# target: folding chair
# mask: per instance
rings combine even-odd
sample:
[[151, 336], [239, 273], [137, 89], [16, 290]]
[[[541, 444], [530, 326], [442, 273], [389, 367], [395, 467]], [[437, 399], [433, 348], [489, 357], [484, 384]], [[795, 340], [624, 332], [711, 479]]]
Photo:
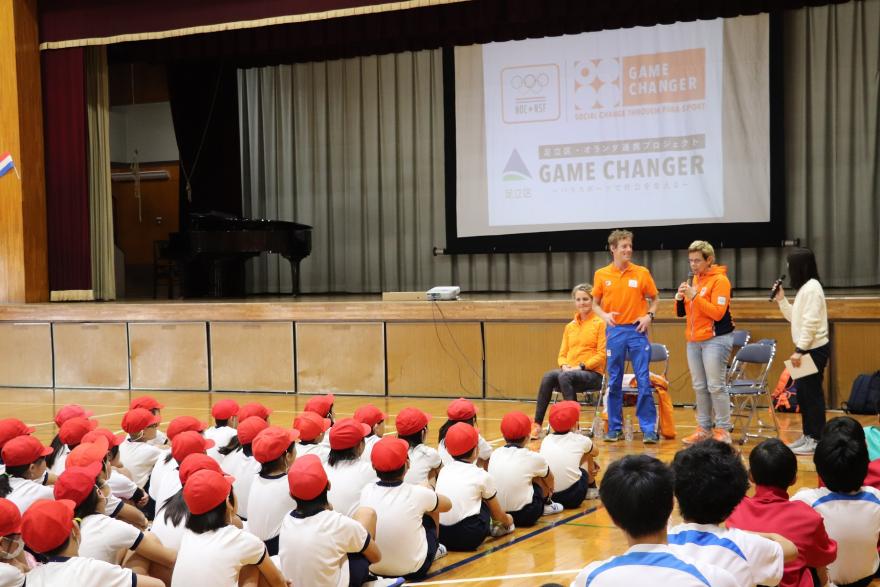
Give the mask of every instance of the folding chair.
[[[737, 352], [732, 366], [728, 373], [725, 388], [732, 401], [731, 421], [736, 430], [741, 430], [741, 435], [738, 442], [744, 445], [749, 437], [756, 438], [778, 437], [779, 425], [767, 384], [767, 379], [776, 351], [775, 341], [768, 339], [755, 343], [746, 345]], [[758, 411], [759, 400], [762, 396], [767, 398], [772, 424], [764, 423]], [[744, 426], [739, 426], [735, 423], [745, 420]], [[773, 432], [772, 437], [765, 432]], [[753, 421], [756, 425], [753, 431]]]
[[736, 353], [750, 342], [750, 332], [747, 330], [734, 330], [733, 335], [733, 342], [730, 354], [727, 361], [726, 371], [729, 371], [732, 366]]

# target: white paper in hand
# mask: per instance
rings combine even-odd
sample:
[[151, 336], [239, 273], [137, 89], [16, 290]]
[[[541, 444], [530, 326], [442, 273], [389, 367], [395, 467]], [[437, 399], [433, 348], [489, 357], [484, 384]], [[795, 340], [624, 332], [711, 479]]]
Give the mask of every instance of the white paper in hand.
[[815, 364], [812, 358], [809, 354], [804, 354], [801, 359], [800, 367], [794, 367], [790, 360], [785, 360], [784, 363], [792, 379], [797, 380], [813, 374], [818, 373], [818, 369]]

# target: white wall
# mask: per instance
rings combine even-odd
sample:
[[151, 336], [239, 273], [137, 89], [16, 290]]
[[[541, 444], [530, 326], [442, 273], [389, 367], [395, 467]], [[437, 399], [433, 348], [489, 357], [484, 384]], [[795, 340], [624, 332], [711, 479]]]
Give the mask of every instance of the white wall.
[[132, 161], [134, 149], [138, 151], [138, 160], [142, 162], [175, 161], [180, 159], [174, 133], [169, 102], [158, 102], [111, 107], [110, 127], [111, 161], [118, 163]]

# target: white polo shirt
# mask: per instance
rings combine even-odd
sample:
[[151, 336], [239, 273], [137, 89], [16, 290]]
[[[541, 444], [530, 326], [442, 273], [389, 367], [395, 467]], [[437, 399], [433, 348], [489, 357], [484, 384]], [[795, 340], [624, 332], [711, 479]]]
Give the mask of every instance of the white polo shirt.
[[319, 457], [322, 463], [326, 466], [330, 450], [330, 446], [323, 443], [298, 443], [296, 449], [298, 458], [308, 454], [313, 454]]
[[365, 447], [361, 455], [362, 459], [369, 463], [371, 462], [371, 455], [373, 448], [377, 442], [382, 438], [375, 434], [373, 434], [364, 438]]
[[138, 528], [127, 523], [99, 514], [93, 514], [82, 519], [81, 526], [82, 537], [79, 547], [79, 556], [100, 560], [113, 564], [120, 564], [119, 553], [124, 550], [135, 550], [145, 536]]
[[502, 509], [506, 512], [513, 512], [518, 511], [531, 502], [534, 496], [533, 477], [546, 477], [550, 470], [547, 461], [542, 455], [527, 448], [505, 446], [497, 449], [493, 452], [489, 462], [488, 471], [495, 481], [498, 492], [497, 496]]
[[172, 458], [165, 460], [171, 455], [166, 451], [161, 458], [156, 461], [150, 474], [150, 487], [148, 493], [157, 503], [161, 503], [158, 496], [167, 476], [177, 476], [178, 463]]
[[668, 542], [673, 551], [682, 553], [695, 560], [726, 569], [742, 587], [760, 585], [777, 586], [782, 578], [784, 567], [784, 557], [782, 548], [778, 543], [753, 533], [732, 528], [726, 529], [716, 525], [685, 523], [671, 527], [668, 531]]
[[328, 494], [328, 500], [334, 510], [349, 517], [353, 515], [359, 505], [362, 489], [366, 486], [377, 482], [378, 478], [371, 464], [360, 459], [337, 462], [334, 466], [325, 465], [325, 470], [331, 485]]
[[591, 439], [581, 434], [573, 432], [562, 434], [551, 433], [544, 438], [541, 444], [539, 452], [547, 461], [554, 478], [554, 492], [560, 492], [566, 490], [579, 481], [582, 469], [580, 465], [583, 455], [591, 451], [593, 446]]
[[374, 509], [377, 515], [376, 542], [382, 554], [382, 559], [369, 567], [372, 573], [390, 577], [398, 577], [415, 572], [424, 564], [427, 554], [427, 541], [422, 521], [423, 515], [436, 509], [439, 503], [437, 493], [426, 487], [399, 482], [388, 483], [379, 481], [365, 486], [361, 494], [360, 505]]
[[430, 471], [443, 465], [440, 456], [437, 450], [424, 444], [420, 444], [415, 447], [411, 447], [408, 452], [410, 461], [410, 466], [404, 478], [405, 483], [418, 484], [424, 484], [428, 479], [428, 475]]
[[602, 561], [593, 562], [584, 568], [570, 585], [570, 587], [619, 587], [623, 585], [654, 585], [666, 587], [743, 587], [726, 570], [695, 560], [680, 552], [675, 551], [667, 545], [647, 544], [638, 544], [629, 548], [625, 554]]
[[369, 536], [365, 528], [359, 523], [346, 516], [332, 510], [325, 510], [311, 516], [301, 517], [291, 511], [282, 521], [279, 543], [279, 557], [281, 573], [295, 585], [318, 587], [347, 587], [349, 583], [349, 567], [347, 554], [363, 552], [369, 544]]
[[120, 472], [112, 468], [110, 476], [107, 482], [110, 486], [113, 495], [121, 499], [131, 499], [138, 488], [137, 484]]
[[135, 442], [127, 440], [119, 446], [120, 458], [123, 464], [129, 471], [132, 475], [132, 480], [140, 487], [144, 487], [149, 479], [154, 466], [159, 459], [164, 457], [168, 452], [150, 444], [143, 442]]
[[227, 426], [218, 427], [212, 426], [204, 431], [204, 437], [214, 441], [216, 445], [206, 450], [207, 454], [220, 464], [226, 456], [219, 453], [219, 449], [227, 446], [230, 440], [237, 436], [237, 429]]
[[66, 461], [67, 457], [71, 451], [71, 450], [66, 444], [61, 446], [52, 466], [48, 469], [53, 475], [59, 476], [63, 473], [66, 467]]
[[255, 536], [233, 526], [226, 526], [217, 530], [198, 534], [186, 529], [182, 539], [172, 577], [171, 587], [191, 587], [201, 585], [215, 587], [238, 587], [239, 574], [242, 566], [260, 564], [266, 555], [266, 545]]
[[54, 491], [52, 486], [45, 486], [34, 481], [17, 477], [9, 477], [8, 479], [11, 490], [10, 494], [5, 497], [17, 505], [22, 515], [35, 502], [42, 499], [54, 500]]
[[162, 505], [175, 494], [183, 488], [179, 476], [179, 467], [176, 461], [172, 459], [168, 464], [174, 466], [165, 470], [164, 474], [161, 475], [161, 479], [154, 492], [153, 489], [153, 483], [151, 480], [151, 494], [156, 493], [153, 497], [158, 507]]
[[73, 558], [59, 557], [52, 557], [48, 563], [36, 567], [26, 574], [27, 587], [51, 587], [66, 586], [70, 587], [92, 585], [104, 587], [132, 587], [136, 581], [136, 577], [132, 571], [103, 561], [78, 556]]
[[0, 587], [21, 587], [25, 581], [25, 575], [16, 567], [11, 564], [0, 563]]
[[292, 509], [296, 508], [296, 501], [290, 496], [287, 475], [283, 473], [272, 476], [265, 476], [257, 474], [250, 489], [248, 517], [245, 528], [264, 542], [279, 535], [281, 528], [282, 521]]
[[[487, 460], [492, 456], [493, 450], [490, 444], [479, 434], [478, 439], [477, 453], [478, 451], [478, 459]], [[437, 449], [443, 465], [446, 465], [454, 460], [452, 456], [447, 452], [445, 445], [445, 439], [440, 442]]]
[[833, 492], [826, 488], [800, 490], [791, 499], [805, 502], [822, 516], [828, 536], [838, 543], [837, 559], [828, 566], [829, 577], [834, 583], [841, 584], [850, 583], [875, 573], [880, 563], [877, 550], [878, 538], [880, 534], [880, 491], [872, 487], [865, 486], [853, 495]]
[[185, 526], [186, 517], [182, 518], [179, 524], [175, 525], [165, 519], [165, 509], [159, 509], [156, 513], [155, 518], [151, 525], [150, 530], [162, 543], [165, 546], [176, 551], [179, 550], [184, 532], [186, 531]]
[[243, 451], [240, 449], [228, 454], [221, 464], [221, 467], [225, 473], [234, 477], [233, 487], [237, 503], [237, 511], [238, 515], [245, 519], [248, 517], [248, 508], [250, 488], [255, 478], [261, 469], [261, 465], [251, 456], [246, 456]]
[[452, 504], [451, 511], [440, 513], [440, 524], [448, 526], [453, 525], [468, 517], [478, 514], [484, 499], [490, 499], [496, 495], [495, 483], [491, 475], [486, 471], [472, 463], [455, 461], [443, 467], [438, 476], [436, 488], [436, 492], [449, 498]]

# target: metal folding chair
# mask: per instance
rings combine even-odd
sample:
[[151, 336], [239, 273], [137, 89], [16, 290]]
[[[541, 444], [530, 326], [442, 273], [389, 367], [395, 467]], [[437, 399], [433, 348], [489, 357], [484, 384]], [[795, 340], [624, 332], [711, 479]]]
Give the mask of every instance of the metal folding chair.
[[[776, 350], [775, 341], [768, 339], [755, 343], [746, 345], [737, 352], [733, 364], [728, 372], [725, 387], [732, 401], [731, 421], [735, 430], [740, 431], [739, 443], [744, 445], [749, 437], [756, 438], [778, 437], [779, 430], [778, 421], [768, 389], [767, 380]], [[766, 397], [772, 421], [769, 425], [762, 420], [758, 410], [760, 397]], [[772, 435], [766, 434], [772, 431]]]

